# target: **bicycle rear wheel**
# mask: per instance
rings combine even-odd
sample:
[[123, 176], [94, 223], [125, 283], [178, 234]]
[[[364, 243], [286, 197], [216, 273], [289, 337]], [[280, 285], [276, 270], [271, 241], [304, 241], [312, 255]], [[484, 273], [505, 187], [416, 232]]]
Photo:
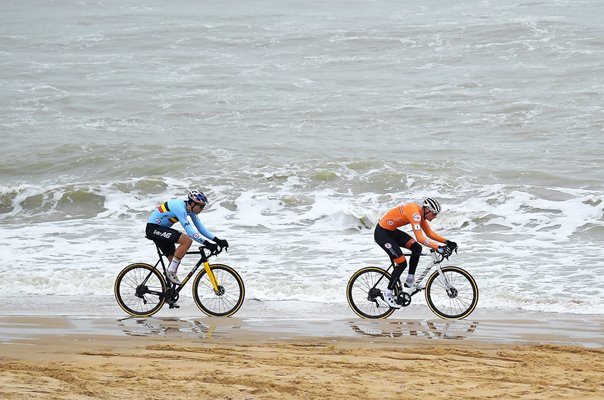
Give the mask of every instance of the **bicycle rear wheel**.
[[159, 311], [165, 302], [165, 298], [164, 294], [167, 288], [166, 282], [161, 273], [151, 265], [142, 263], [135, 263], [127, 266], [118, 274], [114, 286], [114, 291], [117, 302], [124, 311], [133, 316], [150, 316]]
[[430, 309], [438, 316], [444, 319], [462, 319], [471, 314], [477, 305], [479, 293], [477, 285], [472, 276], [466, 271], [461, 268], [453, 266], [442, 267], [442, 277], [437, 270], [429, 277], [426, 283], [425, 293], [426, 301]]
[[239, 274], [232, 268], [223, 264], [213, 264], [209, 266], [213, 272], [217, 280], [220, 289], [216, 293], [205, 269], [201, 270], [196, 276], [192, 287], [194, 301], [200, 309], [206, 314], [212, 316], [228, 316], [232, 315], [239, 310], [243, 303], [245, 295], [245, 289], [243, 281]]
[[377, 267], [365, 267], [355, 272], [350, 279], [347, 285], [347, 299], [350, 306], [354, 312], [362, 318], [375, 319], [388, 318], [396, 309], [390, 308], [384, 301], [382, 295], [390, 280], [390, 275], [382, 269]]

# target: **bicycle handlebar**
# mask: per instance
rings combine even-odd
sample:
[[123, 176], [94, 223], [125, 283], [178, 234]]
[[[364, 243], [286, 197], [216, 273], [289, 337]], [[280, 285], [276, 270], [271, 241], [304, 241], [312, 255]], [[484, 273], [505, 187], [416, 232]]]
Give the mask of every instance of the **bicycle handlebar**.
[[[437, 251], [433, 249], [429, 249], [431, 250], [427, 253], [421, 253], [417, 255], [422, 256], [426, 256], [433, 255], [431, 254]], [[403, 253], [404, 256], [411, 256], [414, 254], [412, 253]], [[457, 249], [455, 249], [456, 254], [457, 253]]]
[[[453, 251], [457, 254], [458, 252], [457, 248], [453, 248], [450, 255], [446, 257], [445, 257], [441, 254], [436, 252], [437, 251], [434, 249], [430, 249], [428, 253], [426, 253], [423, 252], [417, 255], [421, 256], [425, 256], [432, 255], [435, 253], [437, 253], [438, 256], [440, 256], [441, 260], [448, 259], [449, 256], [452, 255]], [[410, 253], [403, 253], [404, 256], [411, 256], [414, 254]]]
[[[223, 247], [217, 246], [216, 250], [210, 250], [210, 253], [205, 257], [212, 257], [217, 255], [221, 253], [223, 250], [228, 251], [228, 247]], [[200, 246], [199, 246], [197, 251], [189, 251], [185, 254], [193, 254], [202, 255], [200, 254], [206, 250], [206, 249], [209, 250], [206, 246], [202, 245]]]

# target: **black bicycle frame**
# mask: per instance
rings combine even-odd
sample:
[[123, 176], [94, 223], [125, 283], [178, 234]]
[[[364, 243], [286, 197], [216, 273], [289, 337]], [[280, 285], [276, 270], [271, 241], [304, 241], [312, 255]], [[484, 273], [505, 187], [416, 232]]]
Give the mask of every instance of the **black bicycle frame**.
[[[171, 285], [176, 292], [179, 293], [189, 280], [195, 273], [203, 263], [207, 262], [209, 257], [206, 254], [204, 248], [200, 247], [198, 251], [191, 251], [186, 253], [187, 255], [191, 254], [200, 255], [200, 258], [193, 268], [182, 281], [181, 285], [178, 285], [167, 280], [168, 285]], [[154, 269], [157, 269], [159, 264], [161, 263], [164, 275], [166, 275], [166, 267], [163, 258], [168, 256], [164, 255], [156, 243], [156, 248], [158, 255], [158, 260], [154, 266]], [[143, 280], [143, 285], [147, 280], [150, 277], [151, 273]], [[220, 253], [218, 252], [210, 252], [210, 256]]]

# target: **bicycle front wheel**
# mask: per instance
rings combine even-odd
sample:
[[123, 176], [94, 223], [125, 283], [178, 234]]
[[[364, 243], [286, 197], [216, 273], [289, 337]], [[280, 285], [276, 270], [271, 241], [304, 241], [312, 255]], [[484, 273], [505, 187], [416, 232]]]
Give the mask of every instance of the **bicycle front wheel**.
[[194, 280], [192, 290], [195, 303], [205, 314], [212, 316], [230, 316], [239, 310], [243, 303], [245, 295], [245, 289], [243, 281], [239, 274], [232, 268], [223, 264], [213, 264], [209, 267], [216, 277], [218, 284], [218, 292], [216, 292], [205, 269], [199, 272]]
[[432, 274], [428, 279], [426, 283], [425, 293], [426, 301], [430, 309], [438, 316], [444, 319], [462, 319], [471, 314], [477, 305], [479, 293], [477, 285], [474, 279], [468, 272], [461, 268], [453, 266], [448, 266], [441, 269], [442, 275], [437, 271]]
[[151, 316], [161, 309], [165, 302], [165, 294], [167, 287], [165, 279], [159, 271], [151, 265], [142, 263], [136, 263], [127, 266], [117, 276], [114, 286], [114, 290], [116, 301], [125, 312], [133, 316]]
[[350, 279], [347, 285], [347, 299], [350, 306], [354, 312], [362, 318], [375, 319], [380, 319], [389, 317], [396, 309], [391, 308], [384, 302], [382, 294], [387, 287], [390, 280], [390, 275], [382, 269], [377, 267], [365, 267], [355, 272]]

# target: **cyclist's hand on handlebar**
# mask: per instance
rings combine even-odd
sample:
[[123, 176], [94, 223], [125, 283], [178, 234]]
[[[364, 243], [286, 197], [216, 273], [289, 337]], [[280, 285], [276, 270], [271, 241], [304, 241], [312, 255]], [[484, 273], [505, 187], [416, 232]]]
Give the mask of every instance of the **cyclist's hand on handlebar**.
[[439, 246], [436, 250], [436, 252], [442, 256], [444, 258], [448, 258], [452, 253], [452, 249], [445, 245], [446, 246]]
[[206, 240], [203, 244], [204, 244], [205, 248], [206, 248], [212, 252], [216, 252], [218, 248], [218, 245], [214, 243], [210, 242]]
[[458, 243], [448, 240], [446, 242], [446, 246], [451, 250], [451, 254], [453, 251], [457, 252], [458, 245], [456, 244]]
[[219, 246], [222, 248], [228, 248], [229, 246], [228, 241], [223, 239], [217, 238], [219, 237], [214, 237], [213, 241]]

